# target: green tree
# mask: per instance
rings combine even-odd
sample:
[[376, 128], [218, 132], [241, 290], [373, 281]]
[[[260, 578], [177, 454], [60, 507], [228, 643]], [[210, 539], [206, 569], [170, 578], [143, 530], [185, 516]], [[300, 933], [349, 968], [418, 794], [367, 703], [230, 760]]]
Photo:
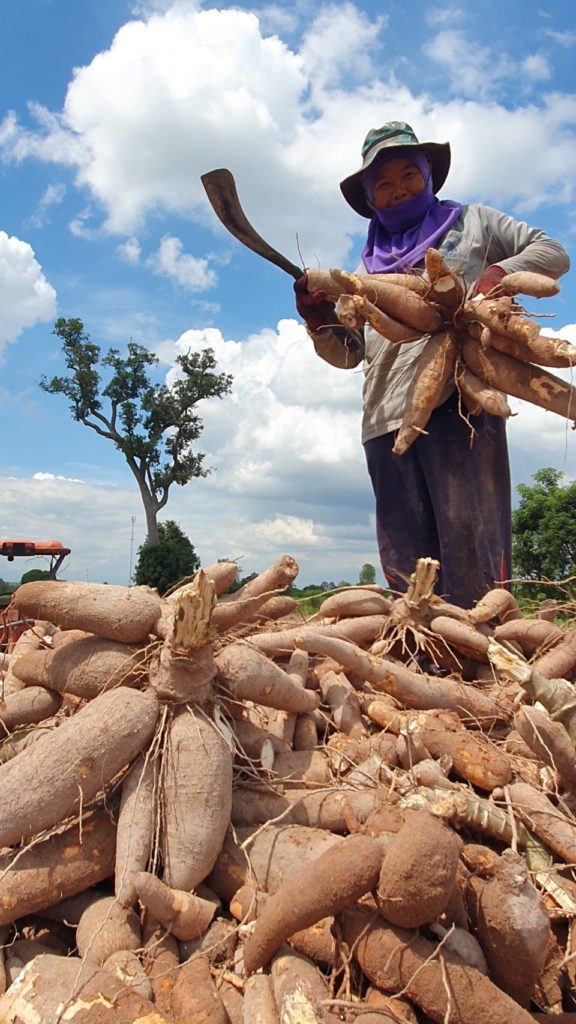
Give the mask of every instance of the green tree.
[[49, 570], [32, 569], [24, 572], [19, 583], [24, 584], [28, 582], [32, 582], [50, 579], [51, 577]]
[[[548, 466], [537, 471], [533, 476], [533, 485], [520, 484], [517, 488], [520, 498], [517, 508], [512, 512], [513, 534], [513, 568], [514, 576], [536, 581], [541, 580], [562, 580], [576, 575], [576, 481], [568, 484], [563, 484], [563, 473]], [[544, 587], [538, 591], [548, 597], [560, 596], [561, 590]], [[572, 584], [569, 588], [572, 594], [576, 588]], [[531, 593], [535, 596], [533, 587]]]
[[[157, 515], [167, 503], [172, 484], [183, 486], [193, 478], [206, 476], [209, 470], [204, 467], [204, 454], [192, 449], [204, 428], [196, 408], [201, 399], [224, 396], [230, 392], [232, 383], [231, 375], [216, 373], [216, 363], [212, 349], [179, 355], [175, 361], [180, 374], [171, 387], [151, 382], [149, 370], [160, 362], [155, 355], [139, 344], [128, 342], [126, 356], [111, 348], [102, 358], [100, 347], [91, 341], [81, 320], [60, 318], [56, 321], [53, 333], [61, 339], [68, 375], [41, 379], [40, 387], [49, 394], [62, 394], [68, 398], [70, 410], [74, 418], [113, 443], [123, 455], [137, 482], [145, 511], [148, 543], [155, 544], [160, 540]], [[104, 368], [108, 382], [103, 382], [100, 371]]]
[[371, 563], [365, 563], [361, 568], [358, 579], [358, 584], [363, 585], [370, 585], [376, 583], [376, 569]]
[[145, 542], [138, 550], [134, 579], [136, 585], [146, 585], [156, 588], [161, 596], [183, 579], [194, 574], [200, 568], [200, 562], [190, 541], [176, 522], [172, 520], [158, 524], [159, 539], [157, 543]]

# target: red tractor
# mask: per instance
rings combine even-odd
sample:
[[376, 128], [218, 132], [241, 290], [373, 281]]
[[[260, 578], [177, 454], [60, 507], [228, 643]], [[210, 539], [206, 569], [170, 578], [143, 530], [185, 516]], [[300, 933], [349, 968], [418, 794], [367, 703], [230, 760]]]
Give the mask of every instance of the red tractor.
[[[16, 557], [28, 557], [42, 556], [50, 558], [46, 579], [54, 579], [66, 556], [70, 554], [71, 549], [64, 547], [58, 540], [50, 540], [45, 542], [17, 539], [0, 540], [0, 555], [5, 556], [9, 561], [13, 561]], [[17, 639], [28, 628], [28, 622], [18, 619], [14, 610], [10, 606], [11, 594], [0, 595], [0, 650], [6, 650], [10, 651]]]

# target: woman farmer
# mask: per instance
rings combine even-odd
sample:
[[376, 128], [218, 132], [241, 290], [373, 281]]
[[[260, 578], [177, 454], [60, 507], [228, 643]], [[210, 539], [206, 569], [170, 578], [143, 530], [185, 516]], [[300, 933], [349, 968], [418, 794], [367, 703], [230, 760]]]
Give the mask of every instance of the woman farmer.
[[[308, 293], [306, 273], [295, 283], [296, 303], [319, 356], [332, 365], [351, 369], [364, 362], [362, 441], [376, 500], [377, 539], [384, 574], [392, 588], [404, 591], [417, 559], [426, 555], [440, 561], [438, 592], [461, 607], [471, 607], [488, 589], [511, 578], [511, 498], [505, 420], [485, 413], [470, 418], [473, 431], [460, 413], [455, 383], [450, 380], [427, 424], [427, 433], [421, 436], [400, 456], [392, 451], [418, 358], [429, 337], [398, 345], [388, 341], [367, 324], [361, 332], [347, 332], [338, 325], [334, 306], [322, 292]], [[369, 224], [359, 272], [383, 274], [422, 268], [426, 248], [439, 249], [447, 265], [465, 282], [469, 294], [503, 295], [505, 274], [515, 271], [535, 271], [558, 279], [570, 267], [567, 252], [541, 230], [481, 204], [464, 205], [436, 198], [450, 167], [450, 144], [420, 143], [411, 127], [403, 122], [390, 122], [367, 133], [362, 152], [362, 167], [339, 184], [345, 199]]]

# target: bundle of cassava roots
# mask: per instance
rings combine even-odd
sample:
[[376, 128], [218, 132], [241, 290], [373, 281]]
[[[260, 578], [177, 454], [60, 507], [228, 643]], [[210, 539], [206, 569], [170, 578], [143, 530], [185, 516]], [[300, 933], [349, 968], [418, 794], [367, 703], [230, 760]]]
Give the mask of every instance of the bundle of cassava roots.
[[492, 589], [469, 611], [450, 605], [434, 592], [439, 563], [421, 558], [403, 596], [377, 587], [346, 587], [329, 595], [316, 613], [305, 618], [285, 591], [299, 572], [294, 558], [286, 556], [234, 591], [237, 564], [225, 561], [206, 567], [164, 599], [150, 588], [49, 581], [25, 583], [15, 592], [15, 605], [29, 626], [4, 659], [0, 754], [0, 1021], [4, 1024], [129, 1024], [333, 1024], [337, 1021], [365, 1024], [529, 1024], [534, 1020], [570, 1020], [576, 1007], [576, 628], [555, 622], [543, 605], [531, 618], [522, 614], [509, 590]]
[[323, 291], [335, 302], [339, 323], [351, 331], [368, 324], [389, 341], [399, 345], [430, 335], [418, 359], [418, 369], [408, 399], [393, 451], [400, 455], [425, 431], [428, 420], [452, 378], [461, 396], [462, 415], [475, 415], [483, 411], [503, 417], [512, 415], [506, 395], [527, 401], [572, 420], [576, 419], [576, 388], [542, 367], [564, 368], [576, 365], [576, 347], [567, 341], [542, 336], [539, 324], [525, 314], [516, 297], [520, 294], [541, 298], [551, 297], [560, 291], [556, 281], [542, 273], [516, 272], [506, 275], [498, 288], [506, 293], [495, 298], [490, 295], [466, 298], [466, 290], [458, 275], [448, 268], [438, 250], [428, 249], [425, 256], [425, 273], [355, 275], [339, 269], [326, 270], [307, 269], [309, 292]]

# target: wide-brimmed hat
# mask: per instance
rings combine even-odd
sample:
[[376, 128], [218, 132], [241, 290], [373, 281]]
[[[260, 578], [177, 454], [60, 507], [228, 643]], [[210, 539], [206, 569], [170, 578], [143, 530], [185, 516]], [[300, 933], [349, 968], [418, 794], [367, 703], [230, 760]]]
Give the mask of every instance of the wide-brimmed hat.
[[346, 200], [356, 212], [370, 219], [374, 213], [368, 204], [361, 178], [362, 172], [366, 170], [380, 153], [398, 148], [411, 147], [425, 153], [431, 164], [432, 186], [434, 194], [440, 189], [446, 179], [450, 165], [451, 156], [449, 143], [420, 143], [412, 127], [404, 122], [392, 121], [369, 131], [362, 147], [362, 165], [358, 171], [343, 180], [339, 185]]

